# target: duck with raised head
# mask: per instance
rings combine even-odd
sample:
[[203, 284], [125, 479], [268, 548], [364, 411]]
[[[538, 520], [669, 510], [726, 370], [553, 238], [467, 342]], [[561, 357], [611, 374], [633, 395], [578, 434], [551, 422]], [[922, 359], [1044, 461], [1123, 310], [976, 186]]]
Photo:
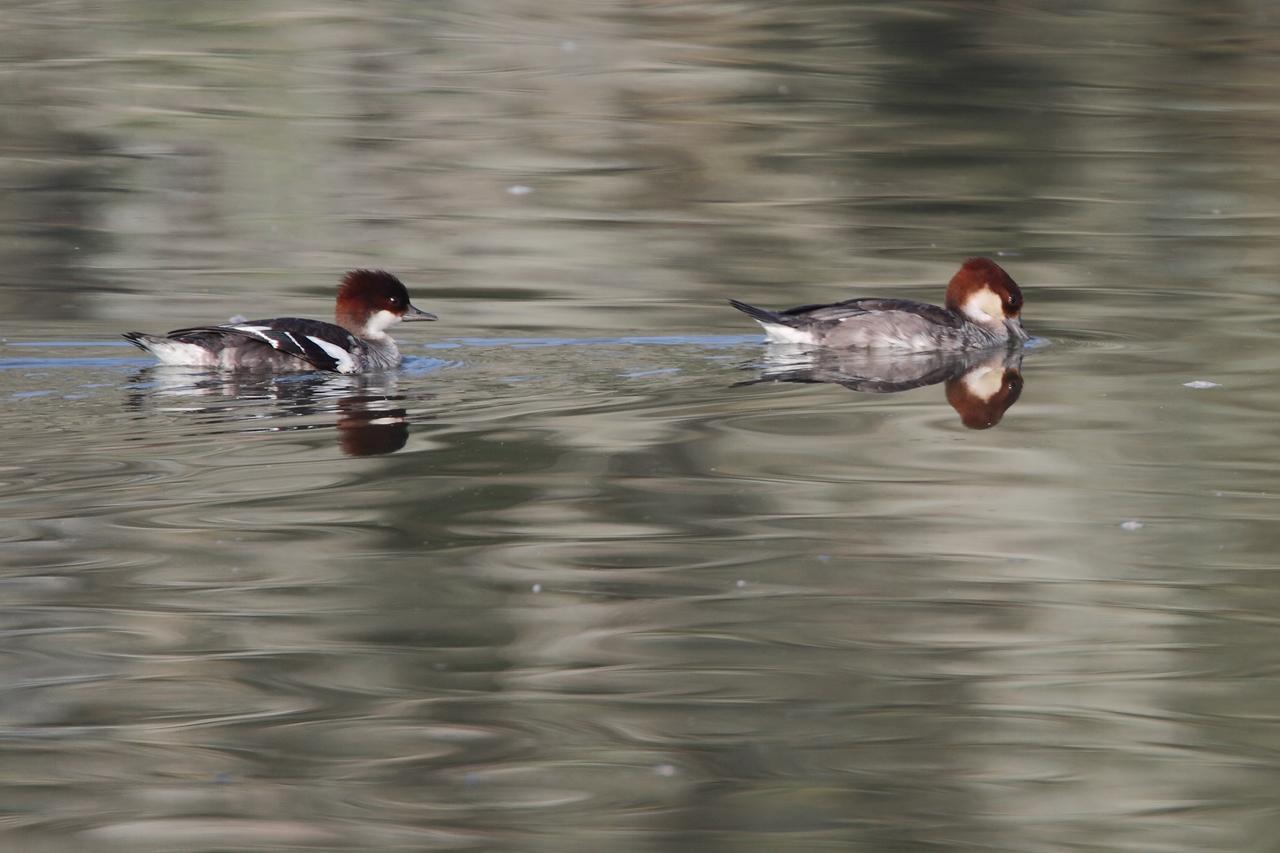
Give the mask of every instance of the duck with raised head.
[[385, 330], [400, 321], [437, 320], [436, 316], [412, 306], [405, 284], [387, 271], [362, 269], [347, 272], [340, 283], [335, 310], [336, 323], [289, 317], [178, 329], [162, 336], [131, 331], [123, 336], [133, 344], [157, 357], [163, 364], [225, 369], [261, 369], [279, 371], [318, 370], [349, 374], [394, 368], [402, 361], [398, 346]]

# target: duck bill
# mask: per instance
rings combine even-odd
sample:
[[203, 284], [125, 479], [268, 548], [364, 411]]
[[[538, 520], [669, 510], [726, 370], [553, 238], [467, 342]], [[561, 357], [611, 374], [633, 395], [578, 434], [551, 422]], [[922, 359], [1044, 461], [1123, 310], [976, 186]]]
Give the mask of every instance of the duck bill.
[[1030, 339], [1029, 335], [1024, 329], [1020, 317], [1015, 317], [1004, 320], [1005, 326], [1008, 331], [1011, 340], [1015, 340], [1020, 343], [1025, 342]]
[[402, 317], [402, 321], [432, 321], [439, 320], [437, 316], [431, 313], [421, 310], [410, 304]]

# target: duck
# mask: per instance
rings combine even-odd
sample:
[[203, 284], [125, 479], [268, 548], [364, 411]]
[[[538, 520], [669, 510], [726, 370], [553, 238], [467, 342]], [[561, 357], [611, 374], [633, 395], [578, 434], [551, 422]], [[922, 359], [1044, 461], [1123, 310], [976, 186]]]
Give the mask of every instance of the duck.
[[436, 321], [438, 316], [414, 307], [406, 287], [396, 276], [383, 270], [357, 269], [349, 271], [340, 280], [335, 308], [335, 323], [311, 319], [285, 317], [181, 328], [159, 336], [136, 331], [124, 333], [124, 339], [155, 356], [162, 364], [230, 370], [243, 369], [278, 371], [316, 370], [344, 374], [351, 374], [390, 369], [400, 365], [401, 353], [386, 329], [403, 321]]
[[806, 305], [779, 311], [769, 310], [730, 298], [730, 304], [760, 323], [770, 343], [839, 348], [880, 349], [910, 352], [969, 350], [1018, 345], [1030, 339], [1021, 322], [1023, 297], [1019, 286], [1000, 265], [986, 257], [967, 258], [949, 281], [943, 306], [897, 298], [859, 298], [828, 304]]

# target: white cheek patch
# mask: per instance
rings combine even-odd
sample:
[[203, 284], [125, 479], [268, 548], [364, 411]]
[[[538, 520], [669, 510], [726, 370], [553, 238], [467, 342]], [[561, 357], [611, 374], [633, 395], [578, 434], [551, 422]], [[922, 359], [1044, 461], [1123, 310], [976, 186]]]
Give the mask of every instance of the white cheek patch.
[[963, 304], [963, 313], [975, 323], [988, 325], [1000, 322], [1004, 312], [1001, 299], [996, 293], [988, 288], [984, 288], [973, 295]]
[[400, 316], [384, 309], [376, 312], [369, 318], [365, 325], [365, 332], [364, 336], [374, 338], [381, 337], [387, 328], [401, 321]]
[[961, 308], [965, 316], [979, 325], [993, 325], [1004, 323], [1005, 305], [991, 288], [985, 287], [967, 299]]
[[1005, 306], [1001, 305], [1000, 298], [988, 288], [984, 288], [969, 297], [969, 301], [964, 303], [964, 314], [975, 323], [989, 325], [996, 323], [1001, 323], [1001, 319], [1005, 314]]

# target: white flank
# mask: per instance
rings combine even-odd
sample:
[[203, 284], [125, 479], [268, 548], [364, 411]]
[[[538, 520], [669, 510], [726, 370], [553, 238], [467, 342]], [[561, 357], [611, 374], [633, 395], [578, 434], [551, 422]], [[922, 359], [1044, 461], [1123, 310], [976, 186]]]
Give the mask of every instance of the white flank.
[[336, 362], [336, 368], [337, 372], [346, 374], [355, 373], [358, 368], [351, 354], [343, 348], [313, 336], [305, 336], [333, 358]]
[[817, 343], [811, 331], [799, 329], [781, 324], [768, 324], [758, 321], [764, 330], [769, 342], [776, 343], [799, 344], [811, 345]]
[[918, 352], [935, 351], [939, 349], [939, 341], [926, 335], [917, 335], [901, 341], [900, 346], [905, 349], [912, 352]]
[[202, 347], [194, 344], [162, 339], [146, 339], [147, 349], [163, 364], [185, 366], [216, 366], [216, 357]]

